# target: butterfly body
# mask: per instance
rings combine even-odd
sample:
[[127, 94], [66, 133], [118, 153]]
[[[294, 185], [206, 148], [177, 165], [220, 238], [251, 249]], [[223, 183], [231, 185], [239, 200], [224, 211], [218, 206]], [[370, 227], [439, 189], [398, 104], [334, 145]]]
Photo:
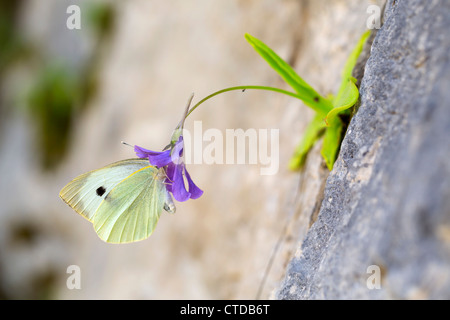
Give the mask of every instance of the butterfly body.
[[147, 159], [129, 159], [116, 162], [100, 169], [88, 172], [77, 177], [67, 184], [60, 192], [60, 197], [78, 213], [88, 220], [93, 223], [94, 229], [102, 240], [112, 243], [125, 243], [138, 241], [148, 238], [155, 228], [163, 209], [171, 213], [175, 213], [175, 206], [171, 196], [166, 187], [166, 178], [164, 170], [150, 165]]

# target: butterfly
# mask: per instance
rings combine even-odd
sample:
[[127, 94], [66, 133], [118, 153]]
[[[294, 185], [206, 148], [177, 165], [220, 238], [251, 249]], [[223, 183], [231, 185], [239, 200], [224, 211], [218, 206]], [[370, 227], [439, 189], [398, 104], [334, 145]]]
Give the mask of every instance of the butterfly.
[[[188, 114], [193, 95], [191, 94], [185, 109], [183, 117], [173, 132], [169, 145], [160, 152], [146, 149], [135, 145], [134, 150], [139, 158], [119, 161], [97, 170], [90, 171], [75, 178], [62, 188], [59, 195], [74, 210], [92, 223], [96, 232], [101, 239], [110, 243], [126, 243], [138, 241], [148, 238], [154, 230], [163, 210], [174, 214], [176, 209], [172, 196], [178, 201], [185, 201], [198, 198], [203, 194], [202, 190], [195, 185], [187, 171], [184, 161], [183, 125]], [[188, 190], [186, 190], [185, 179], [188, 185]], [[122, 143], [133, 147], [123, 141]]]
[[74, 210], [92, 223], [97, 234], [103, 241], [111, 243], [126, 243], [138, 241], [148, 238], [154, 230], [163, 210], [174, 214], [176, 209], [171, 195], [166, 187], [167, 182], [165, 169], [152, 166], [147, 159], [136, 158], [116, 162], [102, 168], [85, 173], [75, 178], [62, 188], [59, 195]]

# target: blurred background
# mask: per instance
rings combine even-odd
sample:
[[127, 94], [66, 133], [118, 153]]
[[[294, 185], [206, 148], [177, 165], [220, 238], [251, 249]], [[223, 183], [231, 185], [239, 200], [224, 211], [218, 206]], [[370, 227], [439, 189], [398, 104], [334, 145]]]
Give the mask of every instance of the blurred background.
[[[135, 155], [132, 149], [119, 143], [123, 141], [160, 151], [168, 142], [191, 92], [195, 92], [194, 102], [217, 90], [236, 85], [266, 85], [289, 89], [244, 39], [244, 34], [249, 33], [262, 40], [293, 66], [302, 77], [324, 95], [337, 91], [345, 60], [362, 33], [366, 30], [367, 7], [381, 1], [339, 0], [229, 0], [225, 1], [191, 0], [158, 1], [154, 0], [105, 1], [28, 0], [12, 1], [0, 0], [0, 299], [239, 299], [270, 298], [283, 277], [286, 264], [309, 227], [311, 214], [316, 210], [327, 173], [316, 148], [309, 158], [304, 173], [289, 172], [287, 164], [312, 114], [300, 101], [274, 93], [250, 90], [219, 95], [201, 106], [187, 120], [186, 129], [193, 130], [193, 120], [201, 120], [203, 129], [280, 129], [280, 167], [277, 175], [261, 176], [259, 165], [188, 165], [189, 172], [204, 194], [200, 199], [177, 204], [176, 215], [163, 214], [153, 235], [145, 241], [123, 245], [106, 244], [98, 238], [91, 224], [68, 207], [58, 196], [60, 189], [77, 175]], [[66, 285], [69, 265], [80, 266], [82, 288], [70, 290]], [[68, 29], [67, 22], [73, 13], [67, 9], [74, 4], [80, 7], [81, 29]]]

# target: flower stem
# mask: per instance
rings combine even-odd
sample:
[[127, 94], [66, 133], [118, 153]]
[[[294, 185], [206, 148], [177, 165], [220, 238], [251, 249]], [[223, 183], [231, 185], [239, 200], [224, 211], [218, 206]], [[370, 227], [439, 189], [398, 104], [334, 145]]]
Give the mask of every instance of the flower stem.
[[301, 99], [301, 98], [298, 94], [288, 91], [277, 88], [264, 86], [252, 86], [248, 85], [246, 86], [239, 86], [231, 87], [224, 89], [218, 91], [214, 93], [209, 95], [200, 101], [192, 107], [186, 117], [190, 115], [196, 108], [206, 101], [215, 96], [219, 94], [231, 91], [242, 90], [248, 90], [246, 89], [254, 90], [258, 90], [273, 91]]

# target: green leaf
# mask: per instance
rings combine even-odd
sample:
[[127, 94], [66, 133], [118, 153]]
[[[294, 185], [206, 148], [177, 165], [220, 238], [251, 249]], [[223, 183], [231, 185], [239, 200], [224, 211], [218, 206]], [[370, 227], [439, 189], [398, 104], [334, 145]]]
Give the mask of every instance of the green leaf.
[[334, 118], [333, 123], [327, 127], [323, 141], [322, 147], [321, 154], [324, 159], [329, 170], [331, 171], [333, 167], [335, 161], [340, 147], [343, 125], [342, 121], [338, 118]]
[[333, 109], [328, 113], [326, 118], [326, 122], [332, 122], [334, 117], [335, 117], [341, 112], [353, 106], [357, 101], [359, 97], [359, 91], [356, 85], [356, 79], [352, 77], [352, 73], [354, 68], [361, 53], [364, 45], [370, 35], [371, 30], [367, 30], [361, 37], [358, 43], [350, 55], [343, 70], [341, 84], [339, 90], [332, 103]]
[[245, 38], [276, 72], [298, 93], [300, 99], [308, 106], [324, 116], [332, 109], [331, 101], [323, 97], [300, 77], [291, 66], [282, 59], [271, 49], [260, 40], [248, 34], [245, 34]]
[[318, 139], [323, 135], [326, 126], [321, 114], [316, 114], [312, 121], [310, 122], [308, 126], [301, 142], [297, 148], [293, 156], [290, 161], [289, 165], [290, 169], [295, 170], [300, 169], [304, 164], [307, 155], [310, 150]]
[[353, 106], [357, 101], [359, 97], [359, 91], [355, 83], [357, 79], [351, 78], [350, 80], [346, 81], [345, 85], [346, 84], [336, 97], [333, 102], [334, 107], [327, 115], [325, 122], [329, 123], [333, 121], [336, 116], [341, 112]]
[[352, 73], [362, 49], [370, 34], [370, 30], [363, 34], [358, 43], [350, 55], [343, 70], [341, 84], [338, 92], [336, 96], [323, 97], [300, 77], [291, 66], [282, 59], [271, 49], [261, 41], [246, 33], [245, 38], [266, 61], [297, 93], [296, 97], [300, 99], [317, 113], [313, 120], [308, 126], [302, 140], [290, 162], [290, 168], [295, 170], [301, 168], [304, 164], [307, 154], [319, 138], [325, 133], [321, 153], [329, 169], [332, 170], [335, 161], [340, 147], [343, 128], [344, 124], [338, 116], [342, 112], [353, 106], [357, 101], [359, 97], [359, 91], [356, 85], [356, 79], [352, 78]]
[[338, 93], [333, 100], [333, 108], [327, 115], [325, 120], [328, 126], [325, 134], [321, 153], [330, 171], [332, 170], [335, 161], [339, 150], [342, 139], [342, 135], [343, 125], [342, 121], [338, 118], [338, 114], [355, 105], [359, 97], [359, 91], [356, 85], [356, 79], [352, 77], [353, 70], [362, 51], [364, 45], [370, 35], [370, 30], [363, 34], [347, 61], [342, 74], [342, 81]]
[[355, 48], [354, 48], [346, 62], [345, 66], [342, 73], [342, 80], [340, 88], [337, 96], [339, 96], [340, 92], [345, 90], [346, 84], [350, 79], [352, 77], [352, 73], [355, 66], [365, 44], [369, 36], [370, 36], [371, 30], [367, 30], [361, 37]]

